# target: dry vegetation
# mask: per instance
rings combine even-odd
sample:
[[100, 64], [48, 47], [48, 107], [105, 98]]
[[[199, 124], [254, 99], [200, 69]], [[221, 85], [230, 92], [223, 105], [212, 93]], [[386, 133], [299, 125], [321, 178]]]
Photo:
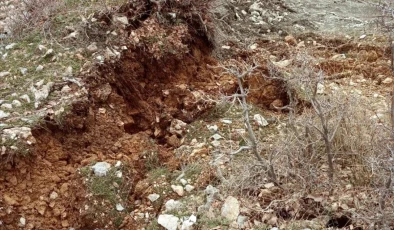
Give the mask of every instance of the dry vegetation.
[[[291, 64], [284, 69], [278, 66], [257, 51], [243, 52], [213, 67], [207, 63], [203, 63], [203, 72], [208, 65], [213, 70], [210, 76], [220, 72], [237, 83], [233, 94], [225, 97], [225, 103], [216, 101], [217, 95], [205, 104], [217, 103], [225, 107], [226, 112], [236, 109], [237, 128], [247, 131], [233, 136], [233, 130], [228, 126], [228, 133], [224, 133], [228, 145], [212, 148], [205, 152], [212, 154], [209, 167], [206, 159], [193, 161], [187, 156], [173, 161], [188, 158], [181, 170], [183, 175], [191, 167], [194, 171], [190, 176], [203, 186], [214, 184], [226, 195], [239, 196], [250, 215], [250, 219], [263, 222], [268, 227], [284, 225], [283, 229], [297, 229], [304, 226], [297, 222], [301, 220], [311, 220], [326, 217], [326, 227], [362, 227], [366, 229], [392, 229], [394, 225], [394, 198], [393, 194], [394, 150], [394, 94], [387, 103], [392, 105], [384, 114], [378, 114], [371, 106], [372, 102], [352, 92], [344, 90], [325, 92], [323, 87], [329, 80], [312, 51], [291, 50], [286, 55], [292, 59]], [[207, 47], [220, 45], [217, 36], [226, 36], [222, 28], [215, 28], [214, 23], [222, 20], [209, 13], [209, 2], [204, 0], [194, 1], [149, 1], [145, 2], [113, 1], [100, 1], [96, 5], [86, 1], [23, 0], [24, 9], [12, 18], [12, 34], [22, 41], [27, 34], [40, 33], [47, 41], [60, 45], [70, 44], [81, 47], [93, 41], [107, 45], [116, 44], [127, 45], [134, 55], [143, 53], [146, 60], [132, 63], [149, 68], [152, 63], [162, 64], [171, 59], [180, 62], [186, 57], [201, 58], [202, 54], [193, 49], [201, 38], [208, 43]], [[274, 81], [280, 83], [287, 95], [286, 105], [272, 108], [278, 118], [268, 128], [253, 124], [251, 112], [255, 107], [249, 104], [249, 89], [248, 80], [253, 75], [263, 81]], [[137, 182], [129, 178], [139, 173], [128, 171], [126, 182], [119, 179], [113, 171], [109, 178], [98, 179], [93, 176], [89, 168], [85, 167], [86, 186], [89, 191], [88, 198], [97, 205], [96, 194], [101, 198], [111, 197], [105, 201], [98, 199], [109, 210], [119, 202], [131, 210], [129, 196]], [[155, 179], [173, 177], [159, 157], [158, 150], [143, 159], [146, 165], [138, 169], [151, 173], [159, 171]], [[123, 34], [115, 41], [104, 37], [105, 29], [117, 27], [110, 21], [115, 14], [127, 14], [131, 24], [120, 30]], [[140, 87], [138, 81], [132, 90], [119, 87], [124, 82], [112, 82], [125, 101], [144, 97], [145, 84]], [[155, 137], [154, 120], [139, 118], [136, 130], [145, 131], [144, 135], [163, 141], [169, 136]], [[81, 34], [82, 40], [58, 40], [70, 35], [63, 27], [74, 22], [76, 26], [72, 31]], [[124, 216], [115, 212], [113, 218], [115, 227], [121, 226]], [[166, 148], [171, 150], [185, 140], [176, 136], [177, 144], [166, 143]], [[387, 3], [383, 6], [385, 19], [394, 12]], [[92, 14], [107, 27], [102, 27], [90, 22]], [[100, 218], [98, 213], [88, 213], [88, 220]], [[122, 101], [132, 115], [139, 106], [129, 108], [127, 102]], [[229, 225], [224, 221], [218, 220], [211, 225]], [[160, 110], [142, 110], [151, 113], [164, 110], [159, 100]], [[93, 205], [91, 212], [106, 212]], [[221, 158], [229, 159], [224, 163], [214, 164]], [[159, 132], [168, 133], [168, 124]], [[384, 22], [385, 28], [392, 29], [389, 22]], [[185, 106], [176, 104], [175, 111]], [[233, 39], [239, 42], [236, 38], [226, 37], [227, 41]], [[195, 134], [202, 135], [198, 128]], [[255, 58], [260, 61], [247, 61]], [[121, 191], [119, 196], [114, 190]]]

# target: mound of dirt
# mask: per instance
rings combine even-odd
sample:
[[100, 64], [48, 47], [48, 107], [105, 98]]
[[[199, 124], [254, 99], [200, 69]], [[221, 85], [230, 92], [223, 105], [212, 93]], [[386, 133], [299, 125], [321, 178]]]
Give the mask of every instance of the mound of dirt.
[[[0, 217], [8, 229], [16, 229], [20, 226], [26, 226], [26, 229], [66, 229], [70, 227], [82, 229], [94, 229], [101, 226], [106, 220], [109, 228], [113, 228], [110, 217], [102, 216], [100, 222], [95, 222], [88, 207], [91, 201], [87, 192], [84, 179], [80, 173], [80, 169], [95, 162], [104, 161], [114, 165], [119, 161], [131, 166], [132, 187], [128, 202], [132, 204], [135, 185], [146, 176], [146, 151], [153, 150], [158, 152], [159, 161], [168, 168], [176, 169], [179, 165], [172, 152], [172, 148], [182, 143], [180, 137], [169, 132], [170, 123], [175, 119], [190, 123], [214, 105], [208, 99], [220, 93], [226, 94], [236, 92], [236, 86], [233, 76], [221, 75], [218, 69], [212, 68], [218, 62], [210, 56], [212, 49], [211, 43], [204, 34], [196, 33], [200, 28], [191, 27], [191, 22], [187, 31], [189, 38], [184, 44], [188, 51], [180, 55], [167, 54], [163, 57], [157, 58], [146, 52], [146, 47], [130, 43], [118, 61], [113, 61], [100, 65], [84, 77], [88, 90], [88, 99], [74, 103], [68, 115], [55, 123], [48, 118], [45, 127], [33, 129], [33, 135], [36, 140], [35, 149], [29, 156], [15, 159], [4, 166], [1, 178], [0, 193], [2, 197], [1, 204]], [[255, 98], [267, 107], [276, 97], [275, 89], [267, 88]], [[137, 25], [135, 20], [129, 30], [129, 34], [142, 28], [143, 22]], [[137, 223], [129, 221], [127, 225], [131, 230], [137, 227]], [[158, 26], [163, 26], [155, 19], [151, 19]], [[262, 84], [258, 82], [248, 84]]]

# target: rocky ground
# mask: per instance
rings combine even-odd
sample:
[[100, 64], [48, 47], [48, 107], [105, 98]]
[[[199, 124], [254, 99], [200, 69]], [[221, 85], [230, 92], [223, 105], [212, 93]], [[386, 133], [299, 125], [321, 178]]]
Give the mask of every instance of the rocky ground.
[[[341, 132], [346, 137], [353, 136], [361, 140], [368, 136], [363, 147], [371, 152], [379, 152], [368, 144], [378, 142], [390, 117], [388, 100], [393, 83], [390, 51], [387, 38], [376, 24], [380, 12], [376, 5], [354, 0], [332, 1], [212, 1], [207, 9], [204, 1], [189, 2], [175, 1], [162, 5], [153, 1], [121, 1], [86, 3], [82, 1], [40, 1], [45, 3], [28, 8], [19, 1], [0, 1], [1, 60], [0, 65], [0, 128], [1, 138], [0, 229], [7, 229], [324, 229], [391, 229], [390, 217], [392, 194], [385, 195], [387, 212], [378, 211], [380, 191], [376, 166], [371, 155], [361, 156], [372, 166], [360, 167], [363, 161], [353, 157], [359, 150], [358, 144], [351, 145], [344, 156], [340, 151], [335, 157], [337, 183], [327, 186], [326, 163], [293, 160], [297, 170], [290, 170], [284, 158], [290, 157], [291, 148], [283, 148], [283, 142], [290, 146], [288, 127], [289, 110], [279, 108], [291, 104], [286, 76], [306, 75], [307, 71], [323, 73], [325, 77], [318, 85], [317, 93], [333, 100], [339, 95], [347, 95], [341, 102], [350, 114], [347, 126], [353, 126], [352, 122], [370, 124], [379, 134]], [[232, 59], [258, 63], [260, 67], [244, 83], [248, 90], [252, 126], [259, 140], [259, 150], [276, 165], [279, 183], [269, 179], [266, 172], [259, 169], [254, 158], [246, 151], [236, 154], [230, 154], [249, 142], [242, 116], [242, 108], [225, 96], [238, 92], [236, 79], [216, 66], [230, 64]], [[309, 115], [308, 98], [298, 98], [305, 103], [303, 113]], [[26, 13], [28, 22], [17, 16]], [[361, 107], [355, 112], [348, 108]], [[304, 175], [304, 168], [311, 176]]]

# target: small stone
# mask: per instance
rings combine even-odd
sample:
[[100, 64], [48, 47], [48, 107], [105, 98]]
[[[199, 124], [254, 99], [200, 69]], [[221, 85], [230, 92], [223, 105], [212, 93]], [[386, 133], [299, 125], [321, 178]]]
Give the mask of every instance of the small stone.
[[332, 60], [337, 60], [346, 59], [346, 55], [344, 54], [337, 54], [331, 57]]
[[227, 197], [222, 207], [221, 214], [224, 217], [230, 221], [232, 221], [236, 220], [239, 214], [240, 210], [240, 208], [239, 201], [235, 198], [231, 196]]
[[117, 163], [115, 165], [116, 168], [120, 167], [122, 164], [122, 162], [121, 161], [117, 161]]
[[19, 225], [20, 227], [24, 227], [26, 224], [26, 219], [23, 217], [22, 216], [19, 220]]
[[4, 194], [3, 197], [3, 199], [6, 205], [13, 206], [18, 204], [18, 203], [15, 199], [10, 196], [6, 194]]
[[369, 118], [372, 120], [382, 120], [384, 118], [384, 114], [380, 113], [377, 113]]
[[[198, 144], [198, 142], [196, 138], [193, 138], [191, 142], [190, 143], [191, 146], [193, 146], [197, 144]], [[182, 182], [181, 181], [181, 183], [182, 183]]]
[[18, 147], [14, 146], [12, 146], [9, 148], [15, 151], [19, 150], [18, 149]]
[[69, 222], [66, 220], [62, 220], [61, 223], [62, 227], [66, 227], [64, 228], [69, 227]]
[[334, 82], [333, 82], [329, 84], [329, 87], [334, 91], [340, 90], [339, 89], [338, 84]]
[[54, 190], [50, 195], [50, 199], [54, 200], [55, 199], [59, 196], [58, 195]]
[[183, 196], [184, 194], [184, 190], [182, 186], [178, 185], [171, 185], [172, 190], [180, 196]]
[[178, 119], [173, 119], [171, 122], [169, 132], [174, 135], [184, 136], [182, 135], [186, 134], [186, 128], [187, 124], [184, 122]]
[[44, 55], [43, 57], [46, 58], [52, 57], [54, 54], [54, 50], [52, 49], [48, 49]]
[[103, 63], [101, 62], [104, 62], [104, 57], [102, 56], [97, 56], [96, 58], [99, 62]]
[[42, 71], [44, 67], [42, 65], [38, 65], [36, 69], [37, 72]]
[[65, 77], [72, 77], [73, 73], [73, 68], [70, 66], [68, 66], [65, 71], [63, 75]]
[[293, 46], [297, 45], [297, 40], [291, 35], [289, 35], [285, 37], [285, 42], [289, 44], [289, 45], [293, 45]]
[[158, 220], [158, 224], [159, 224], [163, 227], [168, 230], [177, 230], [178, 226], [179, 218], [175, 216], [167, 214], [161, 214], [163, 215], [159, 215]]
[[120, 17], [115, 17], [114, 20], [116, 22], [118, 22], [124, 25], [128, 25], [129, 23], [128, 18], [125, 16], [118, 16]]
[[23, 95], [19, 98], [27, 102], [28, 103], [30, 103], [30, 97], [26, 94]]
[[116, 204], [116, 210], [120, 212], [122, 212], [124, 209], [124, 207], [120, 204]]
[[35, 83], [35, 86], [39, 88], [43, 85], [45, 81], [44, 80], [44, 79], [41, 80]]
[[95, 175], [100, 177], [108, 175], [107, 174], [107, 173], [111, 167], [111, 165], [109, 163], [105, 162], [99, 162], [97, 163], [93, 166], [92, 167], [93, 170]]
[[22, 103], [21, 102], [17, 100], [13, 100], [12, 103], [13, 106], [18, 107], [22, 106]]
[[232, 121], [227, 119], [222, 119], [222, 121], [221, 119], [222, 123], [227, 124], [232, 124]]
[[10, 75], [11, 73], [7, 71], [2, 71], [4, 72], [0, 72], [0, 78]]
[[23, 67], [19, 68], [20, 71], [22, 75], [26, 75], [27, 71], [27, 68], [21, 68]]
[[88, 52], [93, 53], [97, 51], [98, 49], [98, 48], [95, 42], [91, 44], [87, 47]]
[[12, 104], [6, 103], [5, 103], [0, 106], [0, 107], [6, 109], [12, 109], [13, 108]]
[[[278, 218], [275, 216], [274, 216], [266, 222], [268, 223], [266, 224], [273, 225], [277, 225], [278, 221]], [[277, 230], [279, 230], [278, 228]]]
[[197, 217], [194, 215], [192, 215], [188, 218], [183, 219], [182, 226], [181, 225], [181, 230], [191, 230], [194, 228], [192, 227], [197, 221]]
[[256, 1], [257, 2], [255, 2], [249, 7], [249, 11], [251, 12], [255, 11], [262, 12], [264, 11], [261, 5], [261, 3]]
[[107, 46], [105, 53], [105, 58], [107, 59], [111, 59], [116, 57], [117, 56], [113, 50], [108, 47]]
[[237, 223], [239, 227], [239, 228], [244, 229], [246, 227], [246, 223], [248, 219], [248, 217], [246, 216], [239, 215], [237, 219]]
[[152, 202], [153, 202], [160, 198], [160, 195], [158, 194], [150, 194], [149, 196], [148, 194], [148, 199]]
[[68, 32], [72, 32], [76, 30], [73, 26], [65, 26], [65, 28], [67, 31]]
[[188, 183], [185, 179], [181, 178], [183, 179], [180, 179], [180, 182], [183, 184], [181, 185], [186, 185]]
[[215, 140], [211, 142], [212, 146], [217, 147], [219, 147], [221, 143], [219, 142], [221, 141]]
[[123, 175], [121, 171], [116, 171], [115, 175], [117, 176], [115, 177], [122, 178]]
[[292, 60], [283, 60], [281, 61], [276, 62], [274, 61], [272, 62], [274, 65], [280, 68], [284, 68], [290, 65], [291, 63], [292, 65]]
[[217, 132], [218, 128], [218, 126], [216, 125], [208, 125], [207, 127], [209, 131], [213, 132]]
[[9, 139], [13, 140], [17, 138], [20, 138], [24, 140], [29, 140], [34, 143], [35, 143], [35, 140], [31, 132], [31, 128], [27, 127], [12, 127], [14, 128], [4, 129], [3, 132], [4, 137]]
[[5, 47], [6, 50], [9, 50], [14, 48], [16, 44], [17, 43], [12, 43], [6, 46]]
[[32, 85], [31, 90], [34, 95], [35, 99], [35, 108], [37, 108], [39, 104], [40, 104], [42, 100], [44, 100], [48, 97], [52, 87], [54, 83], [52, 82], [48, 82], [47, 84], [42, 87], [42, 88], [38, 90], [34, 87]]
[[44, 205], [40, 205], [35, 207], [39, 214], [44, 215], [46, 211], [46, 208], [48, 208]]
[[165, 211], [167, 212], [179, 209], [182, 207], [182, 203], [180, 201], [176, 201], [172, 199], [168, 200], [165, 204]]
[[254, 120], [257, 124], [259, 126], [264, 127], [269, 125], [269, 124], [265, 118], [261, 115], [259, 114], [255, 114], [253, 118], [254, 118]]
[[305, 41], [302, 41], [298, 43], [296, 47], [299, 48], [305, 48]]
[[176, 13], [170, 12], [172, 13], [168, 13], [168, 14], [172, 19], [176, 19]]
[[72, 89], [67, 85], [65, 85], [61, 90], [62, 93], [65, 94], [66, 94], [72, 91]]
[[384, 84], [391, 84], [393, 81], [393, 79], [389, 77], [385, 79], [381, 82]]
[[218, 134], [215, 134], [211, 137], [212, 139], [217, 141], [218, 140], [223, 139], [223, 137], [222, 136]]
[[55, 116], [61, 116], [59, 115], [63, 114], [64, 110], [65, 111], [64, 107], [60, 107], [59, 109], [54, 112]]
[[324, 94], [325, 88], [324, 84], [320, 83], [318, 83], [317, 86], [317, 92], [315, 93], [320, 94]]
[[360, 36], [360, 39], [364, 39], [367, 35], [364, 34]]
[[5, 112], [2, 110], [0, 110], [0, 119], [8, 117], [10, 114]]
[[63, 39], [67, 40], [68, 39], [76, 39], [79, 33], [76, 31], [73, 32], [69, 34], [65, 37]]
[[257, 44], [253, 44], [249, 46], [250, 51], [251, 50], [255, 50], [257, 48]]
[[195, 187], [191, 185], [190, 186], [189, 184], [185, 186], [185, 190], [188, 192], [192, 192], [190, 191], [194, 190]]
[[268, 184], [264, 184], [264, 186], [267, 190], [268, 189], [275, 187], [275, 184], [273, 183], [266, 183]]
[[46, 48], [45, 46], [40, 44], [39, 46], [38, 44], [38, 49], [41, 51], [46, 51], [47, 50], [47, 46]]

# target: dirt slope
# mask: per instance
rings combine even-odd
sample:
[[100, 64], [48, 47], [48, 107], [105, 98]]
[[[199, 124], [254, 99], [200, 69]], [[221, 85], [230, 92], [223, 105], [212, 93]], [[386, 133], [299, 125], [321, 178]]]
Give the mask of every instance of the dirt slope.
[[[181, 198], [171, 190], [170, 185], [185, 167], [182, 157], [175, 157], [182, 147], [189, 148], [192, 143], [185, 143], [185, 133], [197, 127], [195, 121], [205, 117], [207, 111], [215, 106], [211, 99], [217, 99], [219, 95], [237, 92], [235, 79], [212, 67], [232, 58], [249, 61], [255, 60], [261, 65], [260, 72], [244, 83], [250, 90], [248, 100], [274, 117], [283, 117], [283, 113], [274, 109], [275, 106], [285, 106], [288, 102], [283, 82], [264, 78], [272, 75], [272, 64], [292, 59], [297, 52], [308, 52], [318, 60], [317, 67], [327, 74], [326, 91], [332, 93], [336, 85], [345, 91], [359, 90], [362, 95], [373, 101], [371, 111], [378, 113], [385, 109], [381, 105], [390, 89], [388, 84], [382, 83], [386, 78], [391, 77], [389, 50], [384, 47], [385, 39], [374, 35], [374, 15], [380, 12], [367, 3], [356, 1], [306, 1], [286, 0], [269, 2], [242, 2], [237, 5], [230, 4], [217, 14], [237, 31], [222, 28], [224, 39], [214, 40], [209, 33], [201, 32], [201, 22], [206, 23], [209, 18], [191, 17], [192, 21], [184, 30], [155, 12], [157, 6], [147, 2], [144, 6], [125, 5], [115, 13], [127, 17], [132, 23], [127, 27], [114, 28], [108, 15], [97, 17], [102, 30], [114, 31], [122, 36], [114, 41], [114, 46], [125, 46], [118, 60], [112, 56], [105, 62], [76, 74], [85, 84], [87, 97], [73, 102], [68, 114], [56, 121], [46, 114], [42, 125], [33, 128], [32, 134], [36, 142], [31, 153], [25, 157], [16, 157], [2, 165], [0, 180], [0, 229], [140, 229], [147, 226], [159, 229], [159, 225], [151, 225], [164, 209], [165, 200]], [[95, 196], [90, 187], [92, 178], [91, 167], [95, 162], [107, 162], [115, 166], [118, 161], [127, 166], [123, 178], [129, 185], [125, 197], [117, 196], [115, 203]], [[276, 223], [269, 222], [251, 209], [241, 212], [250, 219], [244, 229], [251, 229], [267, 223], [271, 226], [279, 226], [294, 217], [278, 211]], [[212, 168], [195, 174], [199, 191], [194, 194], [199, 197], [207, 184], [218, 183]], [[221, 118], [201, 120], [202, 125], [189, 140], [207, 141], [208, 137], [202, 137], [207, 125], [219, 123]], [[211, 147], [204, 147], [192, 161], [203, 159], [206, 166], [213, 156]], [[178, 13], [188, 7], [174, 4], [165, 7], [166, 13]], [[150, 201], [146, 197], [155, 191], [163, 196], [158, 204]], [[171, 172], [159, 174], [152, 182], [151, 177], [157, 168], [165, 168]], [[170, 51], [161, 57], [163, 48], [170, 47], [177, 51], [181, 50], [180, 55], [172, 55]], [[262, 197], [256, 204], [266, 206], [272, 201]], [[186, 123], [175, 131], [173, 123], [180, 121]], [[120, 201], [127, 211], [116, 211], [116, 206]], [[119, 192], [119, 184], [111, 182], [110, 187]], [[216, 226], [231, 227], [229, 223], [215, 222]], [[153, 36], [144, 36], [146, 31], [159, 31]], [[213, 226], [204, 225], [199, 225], [201, 229], [218, 229]], [[198, 202], [189, 202], [194, 214]], [[320, 228], [325, 225], [325, 219], [317, 221]], [[296, 66], [289, 65], [282, 68], [284, 72]], [[167, 43], [158, 45], [161, 35]], [[343, 39], [343, 35], [353, 36], [357, 39]], [[358, 39], [361, 34], [368, 34], [367, 39]], [[290, 34], [294, 35], [291, 41], [284, 37]], [[287, 195], [278, 193], [278, 200]], [[303, 210], [313, 213], [314, 207]], [[97, 60], [97, 55], [85, 59]], [[78, 88], [74, 83], [68, 83], [70, 87]], [[256, 3], [260, 3], [259, 7], [250, 7]], [[254, 13], [261, 8], [265, 12]], [[276, 206], [277, 210], [282, 210], [283, 206]], [[138, 38], [146, 42], [141, 45]], [[340, 199], [333, 195], [333, 201]], [[221, 200], [214, 205], [221, 206]], [[145, 12], [141, 18], [141, 8]], [[234, 32], [234, 37], [226, 36]], [[176, 44], [179, 38], [182, 45]]]

